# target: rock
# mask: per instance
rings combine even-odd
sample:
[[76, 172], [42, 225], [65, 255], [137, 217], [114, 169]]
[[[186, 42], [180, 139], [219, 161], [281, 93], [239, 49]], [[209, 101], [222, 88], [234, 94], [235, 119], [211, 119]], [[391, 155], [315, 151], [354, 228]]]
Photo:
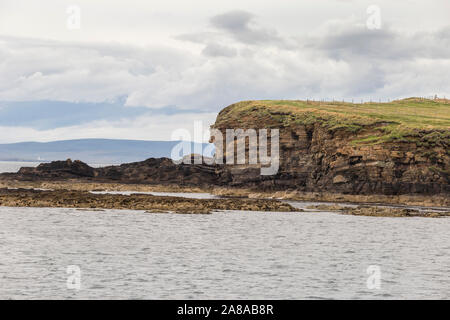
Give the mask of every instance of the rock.
[[192, 199], [180, 197], [160, 196], [155, 196], [143, 194], [122, 195], [118, 194], [95, 194], [83, 191], [74, 191], [64, 190], [46, 191], [27, 189], [0, 189], [0, 206], [21, 207], [57, 207], [91, 209], [121, 209], [144, 210], [150, 213], [165, 213], [208, 214], [216, 210], [238, 210], [288, 212], [297, 212], [298, 210], [288, 204], [277, 200], [257, 199]]
[[82, 162], [77, 160], [56, 161], [42, 164], [35, 168], [30, 168], [26, 167], [22, 168], [16, 174], [8, 173], [0, 174], [0, 180], [39, 181], [58, 181], [70, 179], [77, 179], [101, 182], [133, 183], [144, 184], [203, 186], [219, 185], [219, 176], [217, 173], [217, 166], [213, 165], [199, 164], [201, 165], [175, 164], [171, 159], [165, 158], [151, 158], [144, 161], [120, 165], [121, 166], [111, 166], [99, 168], [93, 168]]
[[428, 217], [433, 218], [448, 217], [450, 216], [450, 212], [440, 211], [422, 211], [414, 209], [406, 208], [380, 207], [374, 206], [359, 206], [355, 208], [346, 207], [340, 212], [344, 214], [355, 215], [369, 216], [388, 217]]
[[56, 161], [49, 163], [43, 163], [35, 168], [24, 167], [19, 170], [18, 175], [19, 177], [22, 176], [23, 180], [32, 179], [43, 179], [47, 178], [54, 179], [64, 179], [82, 177], [94, 177], [95, 171], [93, 168], [82, 162], [77, 160], [73, 162], [70, 158], [65, 161]]
[[[212, 127], [221, 131], [224, 137], [227, 129], [238, 128], [266, 129], [280, 128], [280, 168], [275, 176], [262, 176], [257, 173], [259, 168], [252, 165], [240, 165], [236, 171], [236, 166], [228, 165], [221, 168], [223, 177], [227, 176], [230, 180], [229, 185], [234, 187], [247, 188], [260, 191], [296, 190], [300, 192], [313, 192], [361, 195], [399, 195], [403, 194], [420, 195], [434, 195], [439, 194], [443, 197], [450, 196], [450, 134], [448, 129], [426, 129], [416, 130], [414, 139], [399, 139], [376, 144], [359, 144], [354, 142], [379, 134], [388, 123], [378, 123], [366, 126], [362, 125], [358, 130], [336, 130], [326, 125], [319, 116], [313, 121], [290, 121], [301, 113], [302, 108], [288, 107], [280, 113], [280, 104], [267, 104], [261, 101], [246, 101], [229, 106], [221, 111]], [[421, 141], [433, 134], [433, 144], [426, 144]]]
[[329, 205], [321, 204], [319, 205], [312, 205], [305, 207], [308, 209], [310, 209], [322, 211], [340, 211], [345, 209], [345, 207], [337, 204]]
[[341, 175], [338, 175], [334, 177], [333, 180], [333, 184], [335, 184], [344, 183], [348, 181], [345, 177]]

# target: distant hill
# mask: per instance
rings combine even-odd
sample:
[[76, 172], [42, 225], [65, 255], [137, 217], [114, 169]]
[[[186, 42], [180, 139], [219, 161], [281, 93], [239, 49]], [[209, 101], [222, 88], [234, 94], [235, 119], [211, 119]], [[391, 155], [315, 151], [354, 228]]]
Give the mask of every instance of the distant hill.
[[[80, 139], [78, 140], [66, 140], [42, 143], [36, 142], [27, 142], [8, 144], [0, 144], [0, 161], [44, 161], [64, 160], [69, 158], [95, 164], [115, 164], [141, 161], [150, 158], [171, 157], [172, 148], [181, 141], [154, 141], [132, 140], [98, 139]], [[194, 143], [188, 142], [182, 142], [186, 148], [181, 157], [188, 154], [188, 147], [191, 143], [191, 152], [194, 153]], [[195, 144], [204, 148], [210, 144]]]

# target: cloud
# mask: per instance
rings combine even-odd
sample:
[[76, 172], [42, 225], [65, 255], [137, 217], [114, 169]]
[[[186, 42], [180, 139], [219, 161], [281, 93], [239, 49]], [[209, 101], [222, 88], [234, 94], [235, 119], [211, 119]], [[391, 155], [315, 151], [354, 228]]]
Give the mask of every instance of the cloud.
[[114, 102], [104, 102], [100, 103], [78, 102], [54, 101], [47, 100], [39, 101], [0, 102], [0, 126], [24, 126], [40, 130], [45, 130], [88, 123], [101, 120], [110, 121], [126, 120], [132, 122], [139, 117], [148, 116], [160, 116], [165, 115], [170, 116], [176, 114], [189, 114], [196, 113], [201, 114], [202, 112], [198, 110], [181, 110], [173, 106], [168, 106], [158, 109], [151, 109], [144, 107], [126, 107], [124, 104], [128, 97], [122, 97]]
[[237, 41], [248, 44], [266, 43], [280, 40], [275, 31], [262, 28], [257, 26], [254, 22], [254, 16], [246, 11], [232, 11], [223, 14], [217, 15], [211, 18], [210, 23], [216, 28], [224, 31], [233, 36]]
[[420, 58], [441, 59], [448, 59], [450, 56], [450, 27], [434, 31], [423, 31], [410, 34], [392, 29], [389, 25], [381, 29], [370, 30], [364, 25], [345, 20], [343, 21], [335, 21], [327, 24], [326, 31], [322, 36], [310, 38], [307, 45], [311, 48], [321, 50], [334, 59], [344, 59], [350, 61], [355, 58], [364, 59], [368, 61], [372, 59], [382, 60], [389, 60], [393, 62], [400, 60]]
[[234, 48], [229, 47], [215, 43], [210, 43], [203, 49], [202, 54], [203, 54], [210, 57], [235, 57], [237, 54], [237, 50]]
[[124, 119], [113, 121], [97, 120], [77, 125], [74, 125], [51, 129], [40, 130], [24, 126], [0, 126], [0, 131], [3, 133], [0, 137], [0, 143], [9, 143], [25, 141], [32, 141], [43, 142], [72, 139], [97, 138], [151, 140], [170, 141], [172, 133], [178, 129], [185, 129], [190, 132], [194, 141], [201, 142], [207, 142], [206, 136], [196, 139], [194, 133], [194, 123], [199, 120], [205, 133], [209, 126], [215, 119], [217, 113], [186, 113], [184, 114], [160, 115], [143, 116], [133, 119]]
[[262, 27], [256, 23], [254, 15], [245, 11], [237, 10], [214, 16], [210, 20], [211, 24], [216, 28], [224, 31], [230, 35], [239, 42], [246, 44], [262, 44], [266, 46], [269, 44], [273, 44], [284, 45], [285, 40], [280, 37], [275, 30]]
[[[218, 111], [225, 106], [239, 100], [249, 99], [330, 98], [393, 98], [411, 95], [448, 94], [449, 75], [443, 74], [435, 75], [436, 66], [447, 66], [450, 56], [449, 29], [407, 34], [392, 29], [387, 26], [380, 30], [370, 30], [352, 20], [337, 20], [329, 22], [310, 35], [294, 38], [267, 31], [253, 14], [240, 11], [231, 11], [211, 18], [211, 28], [175, 37], [181, 42], [187, 41], [196, 45], [194, 49], [188, 47], [182, 49], [162, 46], [135, 46], [116, 43], [91, 43], [69, 42], [11, 37], [0, 37], [0, 73], [0, 100], [15, 101], [28, 100], [48, 100], [82, 102], [97, 102], [113, 101], [119, 97], [127, 97], [125, 105], [159, 109], [170, 105], [182, 110]], [[422, 84], [411, 87], [410, 77], [424, 79]], [[389, 82], [396, 78], [396, 84]]]
[[223, 14], [217, 15], [211, 18], [211, 22], [215, 27], [223, 29], [233, 33], [239, 33], [246, 32], [249, 28], [249, 24], [253, 18], [253, 16], [251, 13], [244, 11], [237, 10], [235, 11], [231, 11]]
[[[9, 139], [16, 139], [7, 122], [21, 128], [16, 137], [71, 137], [97, 137], [143, 136], [139, 130], [144, 130], [145, 139], [161, 139], [161, 133], [170, 131], [156, 123], [153, 118], [164, 123], [163, 111], [173, 120], [182, 123], [214, 114], [224, 107], [239, 100], [260, 99], [375, 99], [392, 99], [410, 96], [443, 95], [450, 96], [450, 74], [444, 71], [450, 69], [450, 28], [413, 32], [397, 29], [385, 22], [381, 30], [368, 30], [363, 21], [353, 18], [338, 19], [327, 21], [309, 33], [285, 34], [274, 29], [259, 16], [245, 11], [228, 11], [205, 20], [206, 27], [199, 27], [171, 38], [177, 45], [171, 46], [159, 44], [137, 45], [114, 42], [91, 42], [51, 40], [0, 35], [0, 101], [6, 101], [17, 110], [0, 111], [2, 132], [9, 132]], [[43, 105], [42, 101], [60, 101], [59, 107], [50, 103]], [[141, 121], [149, 121], [154, 129], [143, 125]], [[29, 104], [11, 103], [28, 100]], [[214, 121], [214, 116], [209, 116], [209, 121]], [[175, 123], [166, 128], [175, 128]]]

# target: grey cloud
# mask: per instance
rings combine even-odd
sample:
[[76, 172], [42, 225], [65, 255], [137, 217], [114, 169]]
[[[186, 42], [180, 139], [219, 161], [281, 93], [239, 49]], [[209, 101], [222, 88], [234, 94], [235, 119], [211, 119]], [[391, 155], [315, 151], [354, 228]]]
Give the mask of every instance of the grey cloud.
[[223, 37], [220, 33], [214, 32], [202, 32], [198, 33], [194, 33], [179, 35], [173, 38], [178, 40], [191, 42], [205, 45], [204, 49], [202, 50], [202, 54], [208, 57], [234, 57], [238, 54], [238, 50], [234, 47], [219, 43], [226, 43], [231, 41], [224, 41]]
[[232, 11], [212, 17], [210, 21], [215, 28], [225, 31], [232, 36], [238, 41], [247, 44], [260, 44], [277, 43], [281, 44], [284, 42], [282, 38], [278, 36], [275, 30], [268, 29], [257, 26], [254, 22], [254, 16], [248, 12], [238, 10], [240, 11]]
[[343, 59], [347, 60], [357, 57], [364, 59], [375, 60], [381, 59], [388, 60], [399, 60], [419, 58], [444, 59], [450, 57], [450, 32], [448, 28], [434, 32], [424, 32], [412, 34], [412, 35], [393, 30], [387, 27], [379, 30], [370, 30], [362, 26], [347, 26], [346, 28], [326, 34], [320, 38], [313, 39], [308, 45], [321, 50], [331, 57], [338, 59]]
[[[0, 125], [4, 137], [17, 140], [28, 127], [27, 136], [36, 136], [36, 129], [49, 129], [48, 136], [71, 137], [95, 132], [95, 136], [115, 136], [124, 134], [129, 137], [153, 138], [162, 131], [170, 135], [170, 130], [197, 119], [214, 119], [215, 113], [227, 105], [240, 100], [257, 99], [299, 99], [314, 98], [381, 99], [434, 94], [450, 96], [450, 44], [450, 28], [412, 33], [391, 28], [387, 20], [381, 30], [370, 30], [349, 20], [338, 20], [329, 28], [330, 21], [314, 21], [314, 28], [308, 36], [302, 32], [295, 41], [292, 35], [283, 34], [264, 23], [264, 19], [244, 11], [231, 11], [204, 20], [206, 27], [195, 32], [176, 36], [174, 40], [187, 41], [168, 47], [172, 42], [159, 39], [159, 45], [133, 45], [116, 42], [76, 42], [0, 36], [0, 101], [30, 101], [30, 104], [0, 103]], [[24, 126], [15, 132], [8, 124]], [[66, 127], [80, 124], [79, 130]], [[117, 97], [126, 97], [118, 103], [114, 102]], [[96, 123], [87, 125], [91, 119]], [[118, 126], [126, 127], [122, 132]]]
[[210, 43], [212, 44], [208, 44], [203, 50], [202, 53], [207, 56], [214, 57], [235, 57], [237, 54], [237, 50], [234, 48], [229, 47], [225, 46], [215, 43]]
[[210, 20], [211, 25], [214, 29], [203, 32], [196, 32], [175, 36], [174, 39], [205, 45], [202, 54], [208, 57], [234, 57], [240, 54], [247, 56], [257, 48], [262, 47], [273, 47], [283, 49], [294, 50], [299, 47], [289, 39], [279, 36], [276, 30], [268, 29], [258, 25], [253, 14], [245, 11], [231, 11], [212, 17]]
[[450, 42], [450, 26], [447, 27], [437, 32], [437, 37], [442, 40], [447, 44], [449, 44]]
[[[99, 44], [67, 42], [24, 38], [6, 37], [0, 37], [0, 75], [0, 100], [54, 100], [100, 102], [112, 99], [118, 96], [127, 96], [139, 87], [147, 87], [147, 91], [153, 94], [162, 90], [156, 82], [166, 83], [163, 78], [169, 78], [171, 74], [175, 74], [191, 65], [194, 57], [188, 53], [177, 49], [162, 47], [144, 47], [130, 46], [114, 43]], [[168, 105], [162, 101], [155, 105], [144, 104], [153, 108]]]
[[212, 28], [196, 33], [182, 35], [175, 38], [203, 45], [202, 51], [160, 46], [138, 47], [115, 43], [89, 44], [0, 37], [0, 100], [50, 100], [96, 102], [108, 101], [118, 96], [127, 96], [125, 106], [146, 106], [154, 109], [174, 105], [177, 113], [189, 109], [214, 112], [238, 100], [259, 99], [352, 98], [393, 98], [411, 95], [425, 95], [437, 93], [449, 95], [450, 74], [442, 72], [450, 67], [448, 39], [449, 29], [412, 34], [408, 34], [386, 28], [373, 31], [344, 20], [339, 27], [318, 31], [310, 38], [302, 38], [287, 47], [288, 39], [257, 24], [251, 13], [229, 12], [212, 18]]
[[387, 81], [386, 76], [387, 71], [383, 69], [376, 65], [371, 65], [367, 66], [358, 66], [358, 72], [351, 78], [345, 91], [348, 95], [353, 96], [362, 96], [366, 95], [369, 96], [374, 93], [381, 89], [385, 86]]
[[215, 27], [238, 33], [248, 30], [250, 21], [253, 19], [253, 15], [247, 12], [243, 11], [232, 11], [226, 13], [214, 16], [210, 21]]

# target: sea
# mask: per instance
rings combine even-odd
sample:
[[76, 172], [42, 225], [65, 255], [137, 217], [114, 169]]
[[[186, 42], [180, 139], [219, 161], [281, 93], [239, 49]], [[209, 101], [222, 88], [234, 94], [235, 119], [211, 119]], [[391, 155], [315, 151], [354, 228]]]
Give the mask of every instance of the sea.
[[[53, 208], [20, 208], [0, 207], [0, 299], [450, 299], [450, 218], [395, 218], [350, 216], [329, 212], [273, 212], [219, 211], [210, 215], [162, 214], [131, 210], [88, 210]], [[24, 165], [16, 163], [0, 164], [1, 171], [9, 171]], [[194, 198], [213, 198], [208, 194], [182, 194]], [[305, 208], [305, 203], [289, 202], [298, 208]]]

